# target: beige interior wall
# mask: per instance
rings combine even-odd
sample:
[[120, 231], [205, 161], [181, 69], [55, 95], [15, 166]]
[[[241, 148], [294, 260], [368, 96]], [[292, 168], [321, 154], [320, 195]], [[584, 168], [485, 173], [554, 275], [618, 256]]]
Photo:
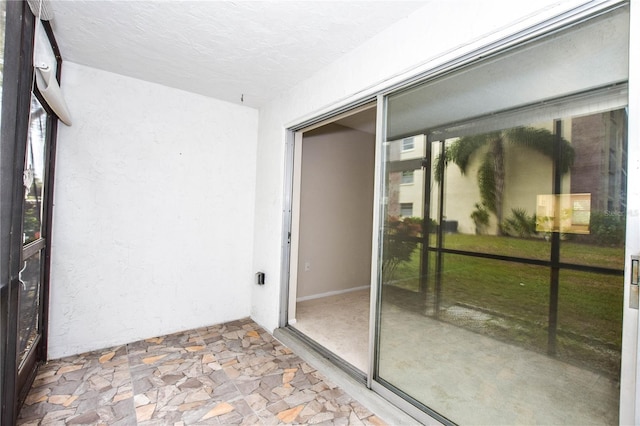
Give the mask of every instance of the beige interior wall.
[[297, 293], [298, 300], [320, 295], [333, 294], [370, 285], [374, 174], [375, 135], [333, 124], [306, 133], [303, 139], [300, 200], [300, 224], [298, 256]]

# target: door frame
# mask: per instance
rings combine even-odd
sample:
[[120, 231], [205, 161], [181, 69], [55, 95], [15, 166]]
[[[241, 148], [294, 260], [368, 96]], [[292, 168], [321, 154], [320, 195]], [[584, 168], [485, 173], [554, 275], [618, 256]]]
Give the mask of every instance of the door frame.
[[[286, 127], [285, 132], [284, 178], [283, 201], [280, 290], [278, 327], [283, 328], [289, 324], [289, 312], [292, 298], [295, 298], [295, 290], [290, 290], [290, 282], [295, 282], [296, 273], [292, 271], [292, 267], [297, 264], [297, 253], [293, 253], [297, 248], [297, 227], [299, 218], [295, 210], [299, 201], [296, 197], [296, 185], [301, 184], [295, 180], [296, 168], [300, 166], [302, 139], [302, 132], [311, 130], [357, 112], [361, 109], [371, 108], [374, 103], [377, 108], [377, 96], [368, 96], [329, 111], [323, 114], [317, 114], [312, 118], [304, 120]], [[377, 156], [374, 161], [378, 161]]]
[[[57, 129], [58, 120], [33, 83], [33, 54], [35, 47], [36, 19], [26, 1], [7, 1], [7, 19], [5, 33], [5, 59], [2, 110], [2, 157], [0, 181], [2, 201], [0, 205], [0, 272], [1, 309], [0, 328], [0, 401], [2, 405], [0, 423], [13, 424], [35, 378], [38, 365], [47, 358], [49, 285], [49, 276], [51, 252], [50, 239], [52, 228], [53, 191]], [[24, 191], [23, 176], [30, 121], [31, 96], [37, 97], [47, 114], [43, 184], [45, 188], [41, 221], [41, 238], [28, 245], [23, 245], [22, 232], [24, 209]], [[18, 327], [20, 283], [20, 274], [25, 256], [33, 252], [40, 252], [40, 285], [38, 327], [40, 331], [39, 338], [29, 351], [22, 369], [17, 365]], [[60, 80], [62, 59], [50, 23], [42, 21], [46, 37], [51, 46], [57, 64], [56, 79]]]
[[[24, 165], [24, 155], [27, 139], [33, 70], [31, 63], [35, 25], [35, 18], [31, 13], [26, 2], [16, 2], [8, 1], [6, 5], [5, 49], [5, 60], [3, 85], [1, 154], [2, 158], [0, 180], [2, 201], [0, 205], [0, 272], [0, 297], [2, 317], [2, 339], [1, 343], [2, 363], [2, 412], [0, 422], [4, 424], [13, 424], [17, 417], [19, 397], [17, 363], [17, 320], [19, 277], [22, 251], [22, 224], [24, 188], [21, 181]], [[6, 82], [17, 82], [7, 86]], [[21, 232], [13, 232], [16, 228]]]
[[627, 219], [626, 225], [624, 295], [623, 332], [623, 351], [621, 371], [620, 401], [620, 423], [639, 424], [640, 420], [640, 363], [640, 355], [638, 333], [640, 329], [638, 310], [630, 308], [630, 287], [631, 277], [630, 256], [640, 254], [640, 78], [640, 57], [630, 54], [640, 48], [640, 5], [637, 1], [631, 1], [630, 6], [629, 79], [628, 132]]
[[[301, 234], [300, 229], [301, 218], [300, 213], [302, 182], [304, 139], [304, 134], [331, 124], [353, 115], [359, 114], [377, 107], [377, 98], [367, 98], [350, 107], [341, 110], [337, 113], [319, 117], [312, 122], [307, 122], [303, 125], [287, 130], [286, 139], [286, 153], [285, 204], [283, 218], [284, 239], [283, 243], [282, 274], [279, 327], [286, 328], [299, 340], [303, 341], [324, 357], [329, 359], [352, 377], [363, 384], [367, 384], [368, 368], [364, 371], [341, 358], [341, 354], [332, 352], [295, 327], [297, 321], [296, 314], [297, 310], [299, 251]], [[378, 158], [374, 157], [370, 170], [374, 171]], [[375, 210], [371, 204], [372, 220], [375, 220]], [[368, 365], [370, 356], [368, 344], [366, 357]], [[371, 184], [378, 183], [374, 173]], [[373, 221], [372, 232], [377, 229]], [[376, 188], [372, 188], [375, 197]], [[370, 329], [365, 332], [369, 335]], [[376, 109], [376, 120], [378, 114]]]

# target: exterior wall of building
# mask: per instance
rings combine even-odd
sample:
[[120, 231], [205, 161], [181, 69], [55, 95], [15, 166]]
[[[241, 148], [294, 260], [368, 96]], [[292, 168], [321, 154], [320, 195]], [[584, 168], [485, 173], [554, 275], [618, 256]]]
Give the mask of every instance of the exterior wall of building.
[[[552, 194], [553, 163], [549, 158], [538, 152], [508, 144], [505, 147], [505, 184], [503, 200], [503, 219], [509, 218], [512, 209], [524, 209], [530, 216], [536, 213], [536, 196], [540, 194]], [[472, 234], [476, 233], [475, 224], [470, 215], [475, 209], [475, 203], [482, 204], [477, 179], [478, 168], [486, 152], [486, 148], [480, 150], [473, 156], [466, 173], [462, 175], [457, 165], [450, 163], [446, 171], [445, 210], [446, 221], [454, 221], [458, 222], [457, 231], [466, 234]], [[495, 215], [491, 214], [489, 227], [485, 230], [489, 234], [494, 234], [498, 231]], [[437, 217], [436, 205], [432, 209], [433, 217]]]
[[[387, 190], [387, 207], [389, 215], [397, 217], [423, 217], [423, 213], [424, 203], [423, 199], [424, 185], [424, 172], [422, 168], [407, 170], [390, 172], [388, 178], [389, 182]], [[424, 135], [417, 135], [410, 138], [412, 145], [411, 149], [405, 149], [404, 140], [394, 141], [389, 144], [387, 153], [388, 157], [386, 161], [391, 163], [424, 158], [426, 152]], [[408, 172], [412, 174], [412, 182], [405, 182], [403, 173]], [[411, 207], [411, 214], [406, 214], [402, 208], [403, 204]]]
[[[411, 216], [416, 217], [423, 217], [423, 212], [424, 202], [423, 198], [424, 178], [424, 173], [423, 169], [417, 169], [413, 171], [413, 183], [400, 183], [399, 188], [399, 204], [409, 204], [413, 207]], [[425, 145], [426, 138], [422, 135], [413, 137], [414, 149], [400, 152], [400, 159], [405, 160], [419, 158], [423, 158], [426, 152]]]
[[598, 192], [592, 193], [591, 199], [592, 209], [601, 211], [611, 215], [621, 215], [626, 209], [626, 162], [626, 149], [618, 145], [622, 139], [618, 135], [626, 125], [626, 118], [623, 109], [603, 114], [596, 114], [575, 118], [572, 123], [573, 133], [573, 145], [576, 152], [576, 162], [578, 166], [574, 168], [573, 173], [574, 179], [571, 184], [571, 193], [584, 193], [586, 188], [598, 188]]
[[538, 2], [512, 2], [499, 0], [488, 2], [465, 0], [453, 2], [431, 2], [405, 19], [393, 25], [332, 64], [318, 71], [314, 76], [290, 89], [261, 109], [258, 142], [258, 162], [255, 205], [256, 209], [255, 221], [254, 270], [264, 270], [268, 277], [266, 286], [253, 286], [251, 312], [253, 319], [271, 331], [279, 326], [282, 261], [284, 189], [285, 185], [285, 144], [287, 127], [364, 98], [420, 72], [428, 70], [480, 47], [570, 9], [584, 2], [580, 1], [557, 2], [550, 0]]
[[[575, 154], [574, 164], [562, 179], [562, 192], [568, 194], [589, 193], [591, 201], [591, 212], [608, 215], [621, 215], [626, 209], [626, 151], [622, 145], [623, 138], [619, 135], [626, 124], [624, 109], [610, 112], [589, 115], [563, 120], [563, 136], [573, 147]], [[537, 214], [537, 196], [552, 194], [553, 163], [550, 158], [534, 150], [507, 143], [505, 143], [505, 180], [503, 214], [504, 219], [510, 218], [512, 209], [523, 210], [530, 216]], [[469, 215], [475, 208], [475, 203], [480, 203], [481, 199], [477, 181], [477, 174], [480, 163], [487, 150], [483, 148], [474, 154], [465, 175], [461, 174], [456, 164], [449, 164], [446, 175], [446, 193], [445, 214], [446, 220], [458, 222], [458, 232], [472, 235], [475, 231], [475, 224]], [[491, 215], [490, 225], [485, 231], [490, 234], [495, 234], [497, 230], [495, 215]], [[545, 129], [551, 131], [553, 123], [536, 123], [533, 127]], [[432, 217], [437, 217], [437, 204], [432, 206]]]
[[74, 122], [73, 127], [59, 126], [52, 253], [49, 357], [54, 358], [245, 317], [250, 314], [251, 287], [254, 280], [252, 269], [253, 223], [257, 128], [258, 114], [256, 110], [71, 63], [64, 63], [63, 87]]

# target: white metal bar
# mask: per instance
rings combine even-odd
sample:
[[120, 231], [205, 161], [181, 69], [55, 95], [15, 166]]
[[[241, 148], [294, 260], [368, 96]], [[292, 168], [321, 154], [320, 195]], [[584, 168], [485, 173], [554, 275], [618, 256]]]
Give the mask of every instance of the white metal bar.
[[620, 424], [640, 424], [640, 372], [638, 368], [640, 364], [640, 355], [638, 334], [639, 326], [639, 319], [638, 310], [629, 308], [630, 284], [631, 280], [630, 267], [630, 256], [640, 254], [640, 79], [640, 58], [637, 54], [640, 48], [640, 3], [635, 0], [630, 3], [629, 83], [628, 131], [627, 205], [625, 257], [624, 302], [620, 398]]
[[369, 332], [369, 345], [367, 383], [367, 387], [371, 388], [375, 370], [375, 362], [377, 338], [377, 323], [379, 288], [378, 272], [380, 267], [380, 250], [382, 215], [382, 205], [384, 185], [384, 152], [385, 118], [386, 114], [385, 99], [382, 95], [377, 95], [376, 125], [375, 158], [374, 181], [375, 179], [372, 237], [371, 272], [370, 307]]

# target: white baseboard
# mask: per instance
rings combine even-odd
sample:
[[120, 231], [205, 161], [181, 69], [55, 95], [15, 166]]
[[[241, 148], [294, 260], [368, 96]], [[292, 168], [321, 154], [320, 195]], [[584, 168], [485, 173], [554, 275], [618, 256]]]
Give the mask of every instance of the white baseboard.
[[370, 285], [363, 286], [341, 290], [333, 291], [307, 296], [297, 298], [296, 301], [299, 302], [316, 299], [332, 296], [362, 290], [369, 289]]

